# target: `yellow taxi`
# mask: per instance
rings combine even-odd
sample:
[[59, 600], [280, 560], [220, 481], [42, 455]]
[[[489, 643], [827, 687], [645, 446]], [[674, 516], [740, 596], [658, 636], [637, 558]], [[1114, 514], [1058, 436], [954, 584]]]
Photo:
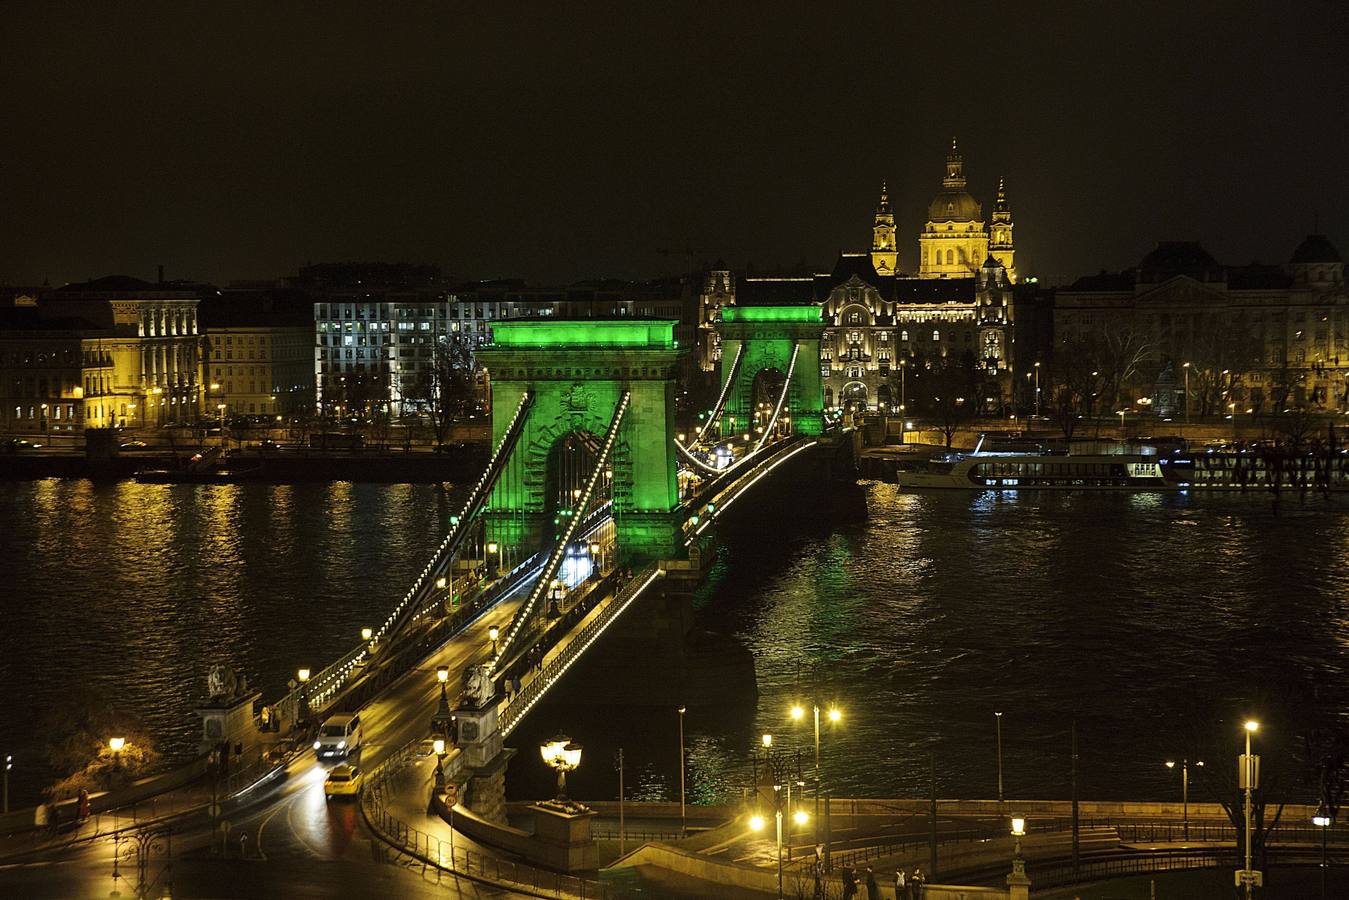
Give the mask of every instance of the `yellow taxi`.
[[358, 794], [362, 783], [362, 774], [359, 768], [346, 764], [341, 764], [332, 769], [329, 773], [324, 783], [326, 799], [331, 800], [337, 796], [354, 796]]

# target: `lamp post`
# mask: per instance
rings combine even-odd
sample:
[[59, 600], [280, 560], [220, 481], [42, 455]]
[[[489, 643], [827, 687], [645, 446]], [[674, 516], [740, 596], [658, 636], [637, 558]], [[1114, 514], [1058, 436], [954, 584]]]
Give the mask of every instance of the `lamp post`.
[[903, 356], [900, 360], [901, 376], [901, 401], [900, 405], [901, 423], [901, 444], [906, 444], [906, 433], [905, 418], [907, 414], [906, 378], [908, 358]]
[[1037, 418], [1041, 416], [1041, 393], [1040, 378], [1041, 362], [1037, 360], [1034, 364], [1035, 386], [1035, 414]]
[[371, 642], [373, 635], [373, 629], [369, 627], [363, 627], [361, 630], [361, 637], [363, 641], [367, 643]]
[[499, 626], [495, 625], [490, 625], [488, 631], [488, 637], [492, 644], [492, 655], [494, 660], [498, 655]]
[[1183, 362], [1184, 380], [1184, 389], [1185, 393], [1184, 402], [1184, 412], [1186, 425], [1190, 423], [1190, 386], [1189, 382], [1191, 366], [1190, 362]]
[[[1189, 838], [1188, 829], [1188, 759], [1183, 758], [1181, 766], [1182, 770], [1183, 825], [1183, 832], [1184, 840], [1188, 842]], [[1165, 764], [1168, 769], [1173, 769], [1176, 765], [1174, 761], [1168, 760]], [[1203, 767], [1203, 760], [1199, 760], [1194, 764], [1198, 767]]]
[[157, 423], [161, 428], [163, 424], [163, 414], [164, 400], [162, 396], [164, 390], [159, 386], [155, 386], [151, 392], [157, 399], [156, 405], [158, 409], [157, 416]]
[[1001, 722], [1003, 713], [999, 711], [995, 713], [997, 758], [997, 797], [1000, 811], [1004, 802], [1003, 779], [1002, 743], [1001, 734]]
[[1232, 429], [1233, 443], [1235, 445], [1237, 441], [1237, 425], [1236, 404], [1234, 401], [1228, 403], [1228, 405], [1233, 425]]
[[1022, 852], [1022, 839], [1026, 832], [1026, 820], [1021, 817], [1012, 817], [1010, 830], [1014, 840], [1014, 854], [1012, 864], [1012, 871], [1006, 880], [1009, 887], [1018, 886], [1029, 888], [1030, 882], [1025, 873], [1025, 862]]
[[1326, 803], [1323, 799], [1312, 819], [1314, 825], [1320, 828], [1322, 837], [1321, 844], [1320, 885], [1320, 895], [1323, 900], [1327, 897], [1327, 839], [1329, 828], [1333, 821]]
[[9, 774], [12, 769], [12, 762], [13, 758], [11, 754], [6, 754], [3, 775], [3, 813], [8, 815], [9, 809]]
[[[825, 806], [823, 816], [821, 812], [821, 792], [822, 786], [821, 763], [821, 736], [820, 723], [821, 709], [818, 703], [812, 703], [814, 748], [815, 811], [816, 831], [816, 843], [823, 843], [826, 872], [830, 870], [830, 841], [831, 843], [829, 808]], [[832, 706], [826, 710], [826, 716], [831, 725], [835, 725], [841, 721], [842, 713], [839, 708]], [[805, 717], [805, 708], [799, 704], [791, 706], [789, 713], [793, 721], [799, 722]], [[825, 833], [821, 842], [821, 828]]]
[[119, 768], [121, 764], [120, 755], [124, 747], [126, 742], [124, 737], [117, 736], [109, 738], [109, 746], [114, 758], [114, 765]]
[[485, 561], [488, 569], [488, 578], [495, 577], [497, 564], [496, 558], [499, 550], [499, 544], [495, 541], [489, 541], [486, 546], [487, 558]]
[[[777, 896], [780, 900], [784, 899], [783, 886], [783, 865], [784, 817], [789, 817], [788, 821], [804, 827], [809, 821], [809, 815], [803, 810], [798, 809], [793, 811], [791, 807], [791, 782], [789, 774], [787, 781], [779, 780], [773, 784], [774, 816], [776, 835], [775, 841], [778, 885]], [[780, 755], [774, 755], [771, 751], [771, 735], [765, 734], [763, 744], [769, 767], [782, 772], [775, 772], [775, 777], [786, 772], [787, 765]], [[749, 824], [753, 831], [760, 831], [766, 823], [761, 815], [757, 814], [751, 817]]]
[[307, 683], [309, 682], [311, 673], [309, 667], [302, 667], [297, 670], [297, 678], [299, 694], [299, 709], [298, 714], [299, 722], [296, 724], [303, 724], [307, 722], [309, 713], [308, 704], [308, 694]]
[[684, 718], [686, 711], [686, 706], [681, 705], [678, 709], [679, 760], [680, 807], [681, 813], [681, 834], [686, 834], [686, 775], [684, 729]]
[[435, 737], [432, 743], [434, 753], [436, 757], [435, 782], [435, 786], [437, 793], [443, 790], [445, 785], [443, 766], [446, 745], [444, 737]]
[[1243, 886], [1245, 897], [1249, 899], [1252, 895], [1252, 888], [1263, 884], [1262, 873], [1252, 869], [1253, 791], [1258, 787], [1259, 773], [1259, 758], [1252, 755], [1251, 748], [1252, 734], [1258, 730], [1260, 724], [1252, 719], [1244, 722], [1245, 738], [1245, 752], [1239, 759], [1239, 787], [1244, 791], [1244, 869], [1237, 873], [1237, 883]]
[[436, 670], [436, 678], [439, 685], [439, 701], [437, 710], [432, 719], [431, 726], [433, 733], [448, 737], [449, 724], [452, 719], [452, 714], [450, 710], [447, 693], [447, 685], [449, 677], [449, 665], [439, 665]]
[[560, 734], [541, 743], [540, 751], [543, 762], [558, 772], [557, 802], [566, 804], [566, 774], [578, 767], [581, 759], [582, 749], [581, 745], [572, 742], [569, 737]]
[[219, 417], [219, 427], [221, 439], [221, 448], [225, 446], [226, 439], [225, 432], [225, 413], [227, 408], [225, 403], [219, 403], [217, 406]]

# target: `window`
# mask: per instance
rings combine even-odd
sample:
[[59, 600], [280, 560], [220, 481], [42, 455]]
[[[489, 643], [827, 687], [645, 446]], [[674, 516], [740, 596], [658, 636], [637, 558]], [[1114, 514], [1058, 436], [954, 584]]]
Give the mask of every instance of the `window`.
[[902, 330], [900, 333], [900, 342], [908, 342], [910, 338], [908, 330]]
[[848, 314], [848, 318], [847, 320], [848, 324], [861, 324], [861, 312], [853, 311]]
[[945, 260], [947, 265], [954, 265], [954, 251], [949, 249], [946, 252]]
[[935, 342], [940, 341], [941, 337], [939, 330], [934, 329], [932, 333], [932, 340]]

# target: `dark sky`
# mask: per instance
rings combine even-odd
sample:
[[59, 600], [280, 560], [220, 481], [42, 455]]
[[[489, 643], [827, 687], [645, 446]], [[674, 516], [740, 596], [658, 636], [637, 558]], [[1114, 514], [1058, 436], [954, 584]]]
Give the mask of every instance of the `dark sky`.
[[684, 255], [661, 256], [658, 248], [688, 248], [738, 264], [829, 266], [837, 249], [866, 245], [879, 181], [889, 178], [900, 231], [901, 267], [913, 264], [925, 208], [938, 186], [946, 145], [958, 134], [974, 194], [988, 206], [997, 175], [1006, 175], [1015, 214], [1019, 269], [1047, 280], [1133, 264], [1158, 239], [1200, 239], [1224, 262], [1283, 261], [1315, 222], [1349, 253], [1349, 16], [1333, 3], [744, 3], [364, 3], [5, 3], [0, 42], [0, 283], [62, 282], [119, 271], [148, 278], [162, 262], [170, 277], [216, 279], [276, 277], [312, 260], [370, 259], [432, 262], [467, 277], [523, 276], [538, 282], [683, 270]]

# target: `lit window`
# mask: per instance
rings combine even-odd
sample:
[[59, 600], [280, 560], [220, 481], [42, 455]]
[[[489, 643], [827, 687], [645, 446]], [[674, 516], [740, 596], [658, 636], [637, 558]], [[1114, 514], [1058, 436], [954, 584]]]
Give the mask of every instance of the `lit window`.
[[941, 337], [940, 335], [940, 331], [934, 329], [932, 333], [932, 340], [935, 342], [940, 341]]

